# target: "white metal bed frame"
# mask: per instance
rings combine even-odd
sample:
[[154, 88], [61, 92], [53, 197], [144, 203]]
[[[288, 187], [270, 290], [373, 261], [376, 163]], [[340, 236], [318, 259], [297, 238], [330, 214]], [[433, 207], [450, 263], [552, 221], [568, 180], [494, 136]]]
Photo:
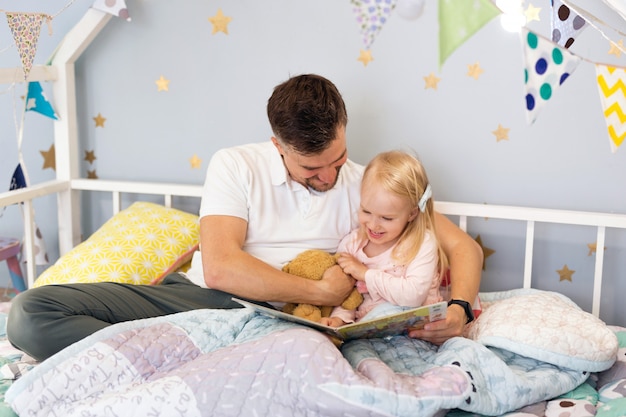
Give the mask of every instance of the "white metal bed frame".
[[[75, 179], [70, 181], [54, 180], [24, 189], [7, 192], [0, 194], [0, 207], [23, 202], [26, 206], [25, 235], [26, 256], [32, 261], [27, 263], [27, 287], [31, 287], [37, 275], [34, 265], [33, 245], [34, 241], [33, 218], [28, 215], [32, 210], [32, 200], [46, 195], [57, 194], [58, 198], [59, 226], [59, 244], [61, 255], [78, 243], [74, 238], [77, 229], [63, 227], [61, 222], [67, 214], [67, 208], [61, 194], [66, 193], [76, 194], [81, 191], [95, 191], [112, 193], [112, 212], [116, 213], [122, 209], [122, 194], [127, 193], [131, 194], [162, 196], [164, 205], [172, 206], [173, 196], [190, 197], [201, 197], [202, 185], [189, 185], [181, 184]], [[522, 288], [532, 288], [533, 251], [535, 240], [535, 223], [543, 223], [588, 226], [596, 228], [596, 245], [600, 248], [604, 247], [607, 228], [626, 229], [626, 215], [622, 214], [560, 210], [510, 206], [438, 201], [435, 208], [441, 213], [459, 218], [459, 226], [466, 231], [469, 218], [484, 218], [508, 220], [524, 222], [526, 227], [525, 244], [525, 255]], [[596, 251], [592, 306], [592, 314], [599, 316], [604, 258], [604, 250]], [[77, 216], [80, 210], [76, 209], [71, 212]]]
[[[200, 197], [202, 188], [198, 185], [114, 181], [81, 179], [79, 175], [79, 146], [75, 78], [75, 63], [81, 54], [111, 18], [110, 14], [94, 9], [88, 9], [85, 15], [73, 29], [67, 34], [49, 66], [34, 65], [27, 81], [53, 81], [54, 106], [60, 120], [54, 122], [54, 129], [56, 156], [56, 179], [22, 189], [0, 193], [0, 207], [20, 203], [24, 203], [25, 223], [24, 240], [26, 263], [27, 287], [32, 286], [36, 277], [34, 249], [34, 221], [32, 200], [49, 195], [57, 195], [58, 215], [59, 250], [62, 256], [81, 241], [79, 200], [81, 190], [112, 192], [113, 214], [121, 210], [121, 193], [164, 195], [164, 205], [172, 206], [172, 196]], [[437, 202], [436, 207], [442, 214], [459, 216], [459, 226], [466, 231], [468, 218], [477, 217], [521, 221], [526, 223], [526, 235], [523, 288], [531, 288], [531, 283], [535, 224], [539, 222], [591, 226], [597, 229], [597, 247], [603, 247], [607, 228], [626, 229], [626, 214], [587, 212], [448, 202]], [[599, 317], [604, 251], [596, 251], [592, 307], [592, 313]], [[0, 69], [0, 83], [10, 83], [23, 81], [23, 72], [21, 68]]]

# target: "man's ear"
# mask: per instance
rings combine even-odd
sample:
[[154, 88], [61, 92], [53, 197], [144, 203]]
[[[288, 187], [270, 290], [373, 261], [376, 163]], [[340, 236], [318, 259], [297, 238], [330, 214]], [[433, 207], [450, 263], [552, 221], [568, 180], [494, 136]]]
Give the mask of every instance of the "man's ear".
[[283, 155], [285, 153], [280, 143], [276, 137], [272, 135], [271, 140], [272, 142], [280, 154]]

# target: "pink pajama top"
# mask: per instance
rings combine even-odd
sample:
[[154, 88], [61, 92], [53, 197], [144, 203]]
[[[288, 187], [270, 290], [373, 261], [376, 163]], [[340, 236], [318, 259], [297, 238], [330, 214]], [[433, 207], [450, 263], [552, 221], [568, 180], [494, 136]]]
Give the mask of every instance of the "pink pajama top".
[[386, 302], [405, 307], [416, 307], [441, 301], [442, 297], [439, 290], [440, 280], [437, 267], [438, 263], [438, 254], [436, 242], [431, 233], [427, 232], [424, 240], [416, 257], [409, 263], [405, 265], [399, 265], [391, 256], [394, 247], [381, 254], [370, 258], [364, 253], [363, 248], [367, 242], [359, 239], [357, 229], [349, 233], [339, 244], [338, 252], [346, 252], [354, 256], [368, 268], [365, 277], [367, 292], [363, 294], [365, 301], [355, 310], [347, 310], [337, 306], [333, 311], [332, 316], [341, 318], [346, 323], [357, 321], [379, 304]]

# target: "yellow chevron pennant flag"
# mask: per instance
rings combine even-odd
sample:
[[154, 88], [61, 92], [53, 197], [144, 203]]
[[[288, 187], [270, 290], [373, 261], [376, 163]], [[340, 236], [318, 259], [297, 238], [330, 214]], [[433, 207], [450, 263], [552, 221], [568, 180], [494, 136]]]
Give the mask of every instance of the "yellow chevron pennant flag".
[[539, 112], [549, 101], [555, 93], [575, 70], [582, 59], [574, 55], [566, 49], [559, 46], [551, 41], [536, 34], [526, 28], [522, 28], [521, 35], [524, 50], [525, 66], [524, 71], [525, 77], [527, 120], [528, 124], [533, 124]]
[[611, 152], [615, 153], [618, 147], [623, 143], [626, 136], [626, 105], [626, 70], [622, 68], [596, 64], [596, 69], [597, 81], [604, 114], [610, 140]]
[[502, 13], [490, 0], [440, 0], [438, 9], [439, 19], [439, 66], [441, 68], [448, 57], [461, 45], [492, 19]]

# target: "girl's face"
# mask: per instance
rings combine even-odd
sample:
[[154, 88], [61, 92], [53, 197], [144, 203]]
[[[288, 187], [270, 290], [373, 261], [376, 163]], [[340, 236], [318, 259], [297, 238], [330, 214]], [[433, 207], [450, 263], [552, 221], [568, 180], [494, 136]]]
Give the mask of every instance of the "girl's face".
[[384, 189], [377, 184], [369, 184], [363, 186], [361, 192], [361, 203], [358, 215], [359, 223], [364, 229], [369, 241], [368, 245], [375, 245], [380, 252], [384, 251], [392, 247], [398, 240], [408, 223], [417, 217], [418, 213], [417, 207], [412, 207], [407, 198], [401, 197]]

